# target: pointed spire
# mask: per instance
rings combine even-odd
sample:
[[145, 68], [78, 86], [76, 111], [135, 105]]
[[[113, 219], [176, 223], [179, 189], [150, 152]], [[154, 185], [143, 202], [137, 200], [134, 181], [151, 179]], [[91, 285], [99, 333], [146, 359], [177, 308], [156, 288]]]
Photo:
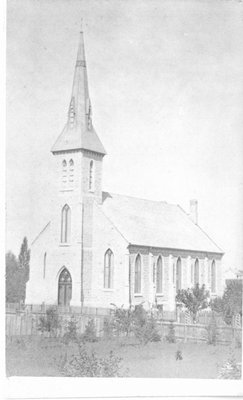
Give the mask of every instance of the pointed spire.
[[72, 89], [71, 99], [69, 107], [67, 123], [62, 133], [59, 137], [52, 150], [53, 152], [65, 150], [69, 148], [71, 149], [84, 148], [88, 150], [95, 151], [105, 155], [105, 152], [103, 146], [93, 128], [92, 121], [92, 112], [90, 99], [89, 95], [87, 71], [85, 53], [83, 27], [81, 22], [81, 28], [79, 38], [79, 42]]

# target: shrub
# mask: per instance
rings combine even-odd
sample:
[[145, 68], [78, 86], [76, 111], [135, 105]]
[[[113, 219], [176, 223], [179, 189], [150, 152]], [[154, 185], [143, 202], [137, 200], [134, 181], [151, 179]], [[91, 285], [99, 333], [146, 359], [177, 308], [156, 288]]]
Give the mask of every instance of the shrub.
[[84, 333], [81, 336], [81, 341], [86, 342], [97, 342], [98, 340], [96, 333], [96, 329], [95, 324], [93, 319], [91, 319], [87, 322], [89, 323], [86, 325]]
[[205, 285], [199, 286], [199, 284], [196, 284], [193, 288], [185, 290], [184, 289], [178, 290], [176, 297], [176, 301], [181, 303], [192, 313], [193, 317], [193, 321], [196, 322], [198, 311], [199, 311], [208, 307], [208, 303], [209, 293], [205, 288]]
[[122, 305], [120, 308], [113, 304], [114, 308], [112, 315], [112, 320], [113, 330], [115, 334], [115, 335], [119, 336], [123, 334], [125, 334], [125, 336], [127, 336], [133, 331], [134, 319], [134, 311], [131, 307], [127, 309], [124, 309]]
[[167, 334], [166, 337], [167, 342], [172, 343], [176, 343], [175, 329], [173, 321], [170, 321], [168, 336]]
[[220, 369], [218, 376], [219, 379], [241, 379], [241, 364], [237, 363], [235, 357], [234, 353], [232, 349], [230, 349], [230, 354], [228, 360], [224, 362]]
[[89, 354], [84, 344], [79, 345], [79, 351], [78, 355], [72, 355], [70, 360], [65, 359], [61, 364], [60, 368], [61, 372], [64, 376], [75, 377], [115, 377], [120, 376], [121, 363], [122, 359], [114, 355], [115, 354], [111, 351], [108, 356], [104, 358], [100, 357], [93, 351]]
[[141, 343], [146, 344], [149, 342], [157, 342], [161, 340], [161, 335], [159, 334], [156, 321], [153, 316], [149, 316], [149, 318], [146, 314], [146, 319], [139, 319], [135, 320], [134, 333], [136, 337], [140, 342]]
[[58, 328], [60, 327], [60, 322], [57, 310], [55, 307], [51, 307], [46, 310], [46, 314], [45, 315], [40, 317], [37, 329], [41, 331], [42, 333], [44, 332], [48, 332], [51, 334], [57, 335]]
[[78, 340], [78, 329], [77, 327], [78, 321], [76, 320], [74, 315], [73, 314], [67, 324], [66, 331], [63, 337], [63, 339], [64, 343], [68, 344], [71, 342], [77, 342]]

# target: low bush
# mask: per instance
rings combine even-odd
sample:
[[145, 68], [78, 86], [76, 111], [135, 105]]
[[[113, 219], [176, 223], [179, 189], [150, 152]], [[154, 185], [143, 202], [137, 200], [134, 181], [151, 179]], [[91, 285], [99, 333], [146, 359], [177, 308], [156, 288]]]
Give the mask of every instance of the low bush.
[[55, 307], [50, 307], [46, 310], [46, 314], [45, 315], [40, 317], [39, 320], [37, 327], [37, 329], [41, 331], [42, 333], [47, 332], [51, 335], [56, 336], [57, 336], [57, 333], [60, 326], [60, 322], [57, 310]]
[[89, 323], [86, 325], [84, 333], [81, 336], [81, 341], [84, 342], [97, 342], [98, 340], [98, 338], [96, 334], [96, 329], [95, 324], [93, 319], [91, 319], [87, 322]]
[[108, 357], [98, 357], [96, 353], [94, 352], [89, 353], [85, 345], [81, 344], [79, 347], [79, 353], [76, 355], [72, 355], [70, 360], [65, 359], [61, 361], [60, 368], [62, 375], [72, 377], [116, 377], [120, 376], [121, 364], [122, 359], [114, 355], [114, 354], [111, 350]]
[[218, 376], [219, 379], [241, 379], [242, 372], [241, 371], [241, 364], [236, 362], [234, 352], [231, 348], [230, 350], [230, 354], [228, 358], [223, 364], [220, 369]]
[[66, 331], [63, 337], [63, 341], [65, 344], [69, 344], [71, 342], [77, 342], [78, 340], [78, 329], [77, 324], [78, 326], [78, 321], [76, 320], [74, 315], [72, 315], [66, 326]]

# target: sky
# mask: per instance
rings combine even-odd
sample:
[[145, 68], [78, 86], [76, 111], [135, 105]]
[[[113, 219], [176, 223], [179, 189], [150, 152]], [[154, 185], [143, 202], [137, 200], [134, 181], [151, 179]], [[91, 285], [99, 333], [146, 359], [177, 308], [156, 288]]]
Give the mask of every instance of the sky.
[[89, 84], [94, 126], [107, 152], [103, 165], [103, 190], [128, 195], [179, 204], [188, 212], [190, 199], [197, 199], [199, 206], [199, 224], [225, 253], [224, 269], [242, 269], [243, 249], [243, 137], [242, 133], [243, 121], [243, 55], [242, 48], [243, 26], [243, 2], [231, 1], [91, 0], [87, 1], [73, 0], [9, 0], [7, 4], [7, 67], [6, 202], [7, 208], [6, 249], [18, 254], [23, 237], [27, 236], [30, 243], [51, 218], [50, 205], [54, 198], [53, 182], [55, 178], [54, 157], [49, 151], [65, 125], [69, 105], [81, 20], [83, 18]]

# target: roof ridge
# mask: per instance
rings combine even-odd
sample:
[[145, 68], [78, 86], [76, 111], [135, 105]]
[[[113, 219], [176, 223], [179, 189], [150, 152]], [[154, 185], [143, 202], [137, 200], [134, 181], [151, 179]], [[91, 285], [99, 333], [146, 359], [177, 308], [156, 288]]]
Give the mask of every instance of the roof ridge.
[[108, 191], [103, 191], [103, 193], [105, 193], [116, 196], [131, 198], [133, 199], [146, 201], [156, 203], [162, 204], [161, 203], [177, 207], [177, 204], [173, 203], [170, 203], [164, 200], [155, 200], [133, 196], [124, 194], [116, 193]]

